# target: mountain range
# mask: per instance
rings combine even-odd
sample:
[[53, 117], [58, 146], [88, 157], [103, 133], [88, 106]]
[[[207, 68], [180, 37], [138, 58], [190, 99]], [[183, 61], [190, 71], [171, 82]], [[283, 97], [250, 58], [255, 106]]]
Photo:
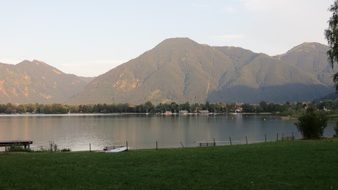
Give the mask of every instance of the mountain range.
[[133, 59], [95, 78], [85, 78], [63, 73], [57, 69], [39, 61], [24, 61], [16, 65], [0, 64], [0, 103], [8, 102], [19, 103], [31, 103], [35, 102], [44, 103], [90, 104], [99, 103], [125, 103], [138, 104], [150, 101], [154, 103], [169, 102], [237, 102], [256, 103], [264, 100], [270, 102], [303, 101], [310, 101], [334, 92], [332, 77], [334, 71], [328, 63], [326, 53], [328, 47], [318, 43], [303, 43], [280, 55], [272, 56], [261, 53], [257, 53], [238, 47], [215, 47], [198, 43], [188, 38], [171, 38], [165, 40], [152, 49]]
[[18, 103], [16, 104], [25, 103], [62, 103], [68, 101], [69, 98], [78, 93], [90, 82], [92, 78], [80, 77], [70, 74], [66, 74], [59, 70], [43, 62], [35, 60], [31, 61], [25, 60], [15, 65], [0, 63], [0, 103]]
[[70, 99], [70, 103], [125, 102], [136, 104], [151, 101], [155, 103], [175, 101], [180, 102], [239, 102], [256, 103], [263, 100], [273, 102], [298, 101], [308, 101], [328, 94], [333, 91], [333, 83], [331, 78], [334, 72], [328, 63], [326, 52], [328, 47], [318, 43], [305, 43], [293, 48], [284, 54], [276, 56], [271, 56], [236, 47], [214, 47], [197, 43], [187, 38], [173, 38], [165, 40], [155, 47], [136, 58], [111, 70], [96, 78], [85, 87], [83, 91]]

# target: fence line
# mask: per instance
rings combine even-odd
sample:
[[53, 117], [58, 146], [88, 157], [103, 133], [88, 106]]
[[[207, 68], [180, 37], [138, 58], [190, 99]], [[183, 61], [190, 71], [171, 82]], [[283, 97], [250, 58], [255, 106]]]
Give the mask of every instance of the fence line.
[[[266, 134], [262, 135], [262, 138], [252, 138], [248, 135], [242, 136], [229, 136], [223, 139], [219, 138], [218, 139], [214, 138], [205, 140], [200, 140], [192, 141], [184, 143], [184, 141], [179, 141], [176, 143], [171, 142], [167, 143], [159, 143], [162, 142], [158, 140], [150, 141], [146, 141], [141, 143], [126, 141], [119, 143], [116, 142], [111, 144], [107, 144], [105, 147], [113, 147], [126, 146], [127, 150], [134, 149], [152, 149], [159, 150], [157, 149], [175, 148], [198, 147], [223, 146], [230, 145], [237, 145], [241, 144], [245, 145], [257, 143], [285, 141], [292, 141], [300, 137], [299, 133], [292, 132], [286, 133], [282, 133], [278, 132], [274, 134]], [[49, 145], [45, 147], [41, 146], [35, 147], [37, 148], [32, 147], [33, 150], [54, 150], [71, 149], [67, 146], [59, 146], [53, 141], [49, 141]], [[81, 151], [102, 151], [104, 147], [95, 146], [91, 141], [87, 145], [87, 149], [83, 148], [82, 147]]]
[[280, 132], [276, 133], [274, 138], [270, 133], [270, 137], [269, 138], [268, 134], [264, 134], [261, 138], [250, 139], [248, 135], [241, 137], [234, 138], [234, 136], [230, 136], [227, 138], [223, 140], [217, 140], [214, 138], [207, 140], [192, 141], [191, 143], [185, 144], [181, 141], [180, 141], [175, 145], [171, 144], [173, 143], [169, 143], [166, 145], [161, 145], [160, 141], [157, 140], [153, 141], [153, 146], [151, 146], [151, 141], [148, 141], [145, 146], [140, 146], [138, 147], [136, 142], [135, 144], [136, 146], [132, 147], [128, 147], [128, 149], [152, 149], [159, 150], [157, 149], [176, 148], [197, 147], [223, 146], [228, 145], [235, 145], [244, 144], [248, 145], [249, 144], [269, 142], [288, 141], [292, 141], [296, 139], [295, 132], [283, 133], [278, 133]]

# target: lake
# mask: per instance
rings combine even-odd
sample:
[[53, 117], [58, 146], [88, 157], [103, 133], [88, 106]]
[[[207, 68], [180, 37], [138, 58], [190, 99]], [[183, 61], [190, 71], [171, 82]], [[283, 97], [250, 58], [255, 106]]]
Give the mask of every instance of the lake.
[[[72, 115], [67, 114], [63, 115], [0, 115], [0, 141], [7, 140], [33, 140], [32, 149], [39, 149], [41, 146], [47, 148], [52, 140], [60, 148], [69, 148], [73, 151], [84, 150], [89, 150], [89, 142], [93, 150], [102, 150], [104, 146], [121, 145], [128, 141], [128, 145], [133, 149], [154, 148], [157, 140], [158, 142], [158, 147], [163, 148], [189, 146], [197, 146], [199, 141], [214, 140], [219, 144], [229, 144], [229, 138], [230, 136], [233, 144], [245, 144], [247, 135], [248, 143], [263, 142], [266, 134], [267, 141], [275, 141], [278, 133], [279, 139], [283, 136], [292, 136], [293, 133], [297, 139], [301, 137], [295, 126], [293, 120], [282, 120], [277, 117], [269, 115], [249, 115], [239, 114], [235, 115], [197, 116], [164, 116], [125, 114], [111, 114], [105, 115], [87, 114]], [[333, 127], [335, 122], [330, 122], [324, 133], [325, 136], [332, 136], [334, 133]]]

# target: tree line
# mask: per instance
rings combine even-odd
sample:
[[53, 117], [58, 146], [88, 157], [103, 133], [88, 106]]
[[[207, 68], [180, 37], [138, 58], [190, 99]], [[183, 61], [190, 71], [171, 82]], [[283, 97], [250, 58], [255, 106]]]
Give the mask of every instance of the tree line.
[[283, 104], [269, 103], [263, 101], [258, 104], [238, 104], [232, 103], [228, 104], [222, 103], [211, 103], [207, 102], [203, 104], [197, 103], [190, 104], [189, 102], [179, 104], [174, 102], [168, 103], [162, 103], [155, 105], [151, 102], [147, 102], [143, 104], [136, 105], [126, 104], [104, 104], [82, 105], [47, 104], [10, 104], [12, 103], [4, 104], [0, 104], [0, 113], [5, 114], [21, 114], [25, 113], [40, 114], [55, 114], [78, 113], [163, 113], [167, 111], [177, 113], [182, 110], [185, 110], [191, 113], [195, 113], [204, 110], [215, 113], [223, 113], [234, 112], [239, 108], [241, 112], [250, 113], [259, 113], [266, 112], [290, 115], [303, 110], [309, 105], [317, 107], [319, 109], [338, 110], [338, 101], [326, 101], [315, 104], [313, 103], [309, 104], [299, 103], [291, 103], [287, 102]]

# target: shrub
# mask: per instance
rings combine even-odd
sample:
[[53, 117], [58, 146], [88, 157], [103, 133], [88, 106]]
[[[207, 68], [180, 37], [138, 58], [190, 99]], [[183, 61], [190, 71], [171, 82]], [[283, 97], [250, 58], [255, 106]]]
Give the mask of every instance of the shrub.
[[63, 152], [70, 152], [72, 150], [69, 148], [64, 148], [59, 151]]
[[298, 122], [296, 123], [295, 123], [298, 129], [302, 135], [304, 139], [317, 139], [321, 137], [322, 137], [324, 129], [326, 128], [327, 124], [327, 119], [326, 115], [322, 112], [315, 111], [313, 108], [308, 108], [305, 113], [298, 118]]
[[10, 152], [29, 152], [32, 150], [28, 149], [25, 149], [21, 146], [11, 145], [13, 146], [8, 147], [7, 151]]

